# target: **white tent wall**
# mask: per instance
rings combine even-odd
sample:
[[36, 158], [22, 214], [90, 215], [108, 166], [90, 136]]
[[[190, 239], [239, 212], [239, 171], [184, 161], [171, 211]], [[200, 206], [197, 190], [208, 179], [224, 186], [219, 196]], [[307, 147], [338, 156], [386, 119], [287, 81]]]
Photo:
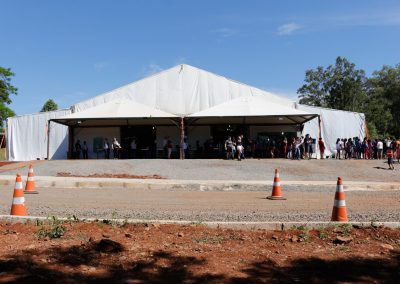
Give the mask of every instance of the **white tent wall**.
[[[304, 105], [298, 104], [296, 108], [312, 113], [319, 114], [321, 121], [321, 136], [326, 145], [325, 154], [326, 156], [330, 156], [336, 152], [336, 142], [337, 138], [351, 138], [358, 137], [362, 140], [365, 136], [365, 116], [363, 113], [351, 112]], [[312, 138], [318, 138], [319, 133], [318, 118], [316, 118], [304, 124], [302, 135], [310, 134]], [[316, 154], [319, 158], [319, 149]]]
[[[48, 120], [51, 119], [61, 117], [71, 113], [71, 109], [64, 109], [62, 110], [12, 117], [7, 119], [7, 149], [8, 159], [11, 161], [23, 161], [41, 159], [47, 158], [47, 140]], [[67, 159], [68, 143], [68, 127], [55, 123], [50, 123], [50, 138], [49, 153], [50, 159]]]
[[197, 68], [183, 64], [161, 72], [151, 76], [79, 103], [73, 106], [73, 112], [77, 112], [114, 100], [124, 98], [170, 113], [177, 115], [189, 115], [228, 101], [240, 97], [247, 96], [262, 95], [268, 98], [272, 102], [290, 107], [294, 107], [294, 101], [270, 93], [232, 80]]
[[[82, 128], [76, 127], [78, 128], [74, 128], [74, 139], [73, 144], [80, 140], [81, 147], [86, 140], [88, 148], [88, 159], [97, 159], [97, 153], [95, 148], [94, 150], [94, 138], [102, 138], [102, 141], [104, 141], [104, 138], [107, 138], [111, 146], [112, 141], [115, 136], [121, 143], [120, 131], [120, 127], [100, 127]], [[104, 152], [100, 154], [99, 153], [98, 158], [104, 158]], [[80, 158], [82, 158], [82, 152]]]

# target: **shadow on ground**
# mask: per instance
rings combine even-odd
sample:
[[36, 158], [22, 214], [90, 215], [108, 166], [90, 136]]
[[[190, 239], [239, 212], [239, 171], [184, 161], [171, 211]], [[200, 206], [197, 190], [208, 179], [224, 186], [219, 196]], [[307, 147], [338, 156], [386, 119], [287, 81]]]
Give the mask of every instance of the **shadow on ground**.
[[0, 282], [17, 283], [291, 283], [295, 282], [306, 283], [341, 283], [346, 282], [369, 283], [398, 283], [399, 276], [400, 252], [393, 252], [389, 259], [377, 258], [349, 258], [330, 261], [312, 257], [293, 260], [288, 266], [281, 267], [276, 263], [268, 259], [261, 262], [251, 263], [241, 271], [244, 275], [242, 279], [222, 274], [217, 271], [205, 272], [206, 260], [198, 257], [176, 255], [162, 251], [154, 252], [150, 255], [144, 256], [138, 261], [134, 261], [124, 258], [120, 255], [125, 249], [117, 243], [111, 241], [106, 243], [94, 242], [86, 245], [63, 248], [56, 247], [46, 250], [25, 250], [6, 257], [0, 260]]

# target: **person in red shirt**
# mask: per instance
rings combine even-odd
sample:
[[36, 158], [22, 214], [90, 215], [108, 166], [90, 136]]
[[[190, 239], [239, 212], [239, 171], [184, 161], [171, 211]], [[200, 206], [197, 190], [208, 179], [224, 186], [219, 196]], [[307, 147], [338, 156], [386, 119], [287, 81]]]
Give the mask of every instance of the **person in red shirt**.
[[393, 152], [392, 148], [388, 148], [387, 151], [387, 153], [385, 154], [387, 154], [389, 169], [394, 170], [393, 157]]
[[325, 147], [324, 140], [323, 142], [322, 138], [319, 138], [318, 144], [320, 152], [321, 159], [324, 159], [324, 155]]

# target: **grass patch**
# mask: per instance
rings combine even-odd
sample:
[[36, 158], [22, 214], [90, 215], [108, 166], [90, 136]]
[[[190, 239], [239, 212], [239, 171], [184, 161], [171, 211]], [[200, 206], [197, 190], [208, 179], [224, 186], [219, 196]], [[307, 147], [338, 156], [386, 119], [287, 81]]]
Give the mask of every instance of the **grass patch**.
[[[48, 238], [53, 239], [62, 237], [66, 232], [68, 230], [62, 225], [62, 221], [58, 220], [54, 215], [51, 220], [45, 223], [43, 221], [40, 226], [41, 226], [37, 233], [38, 237], [41, 238]], [[39, 225], [39, 222], [37, 222], [37, 225]]]

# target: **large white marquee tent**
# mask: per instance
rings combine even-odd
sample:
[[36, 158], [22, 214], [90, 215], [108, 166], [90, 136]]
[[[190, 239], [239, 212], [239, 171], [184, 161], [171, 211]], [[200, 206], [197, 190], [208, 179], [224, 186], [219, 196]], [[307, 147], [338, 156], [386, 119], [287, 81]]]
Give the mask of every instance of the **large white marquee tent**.
[[164, 137], [169, 136], [177, 142], [181, 135], [180, 125], [184, 123], [189, 143], [202, 142], [211, 136], [210, 125], [245, 125], [249, 127], [249, 138], [256, 138], [258, 133], [283, 132], [310, 134], [315, 138], [321, 136], [327, 144], [326, 155], [332, 154], [336, 138], [365, 137], [365, 119], [363, 114], [299, 105], [294, 101], [188, 65], [180, 65], [74, 105], [69, 109], [14, 117], [7, 119], [7, 152], [9, 160], [58, 159], [66, 159], [76, 140], [89, 141], [89, 157], [97, 157], [91, 143], [93, 139], [120, 137], [127, 128], [138, 126], [152, 126], [156, 131], [156, 144], [161, 145]]

